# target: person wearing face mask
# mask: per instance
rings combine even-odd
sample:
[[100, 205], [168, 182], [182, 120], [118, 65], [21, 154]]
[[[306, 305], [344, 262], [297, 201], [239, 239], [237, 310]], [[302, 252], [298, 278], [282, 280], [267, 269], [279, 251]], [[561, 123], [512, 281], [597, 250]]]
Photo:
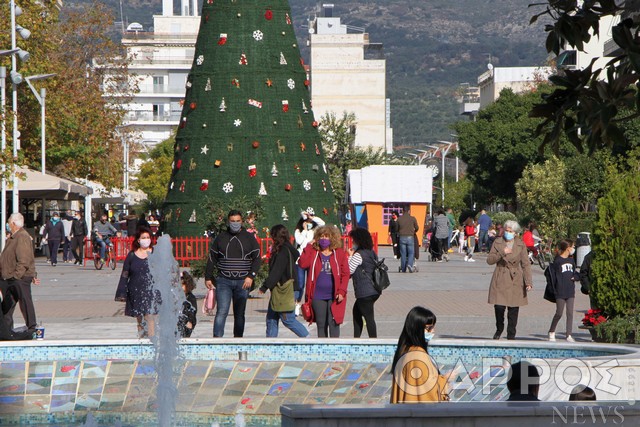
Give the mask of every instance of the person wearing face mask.
[[100, 258], [103, 264], [104, 262], [106, 249], [106, 245], [110, 243], [110, 237], [116, 234], [118, 232], [115, 228], [108, 220], [107, 214], [102, 214], [100, 220], [94, 224], [93, 230], [94, 236], [94, 244], [95, 242], [94, 251], [96, 246], [99, 250]]
[[213, 337], [224, 337], [225, 325], [231, 303], [233, 301], [234, 324], [233, 331], [234, 337], [242, 337], [244, 333], [246, 303], [248, 296], [261, 265], [260, 247], [254, 235], [249, 233], [243, 226], [243, 215], [239, 210], [231, 210], [228, 215], [228, 230], [220, 232], [211, 244], [205, 271], [205, 286], [209, 289], [216, 288], [216, 312], [214, 322]]
[[351, 274], [356, 299], [352, 311], [354, 327], [354, 338], [358, 338], [361, 336], [365, 321], [369, 338], [377, 338], [377, 327], [374, 314], [374, 304], [381, 295], [374, 286], [373, 279], [373, 275], [378, 259], [377, 254], [373, 251], [374, 247], [372, 237], [367, 229], [358, 227], [348, 234], [352, 241], [352, 248], [348, 249], [350, 274]]
[[319, 338], [324, 338], [328, 337], [339, 338], [340, 334], [340, 326], [344, 320], [346, 305], [347, 290], [350, 273], [347, 253], [343, 250], [340, 232], [334, 225], [326, 225], [315, 229], [314, 240], [306, 246], [298, 262], [301, 267], [310, 271], [307, 276], [305, 301], [310, 301]]
[[51, 266], [57, 266], [57, 258], [58, 250], [62, 241], [65, 239], [65, 231], [58, 212], [54, 212], [51, 219], [45, 226], [44, 232], [47, 239], [50, 253]]
[[[301, 255], [308, 243], [314, 240], [314, 229], [325, 225], [325, 222], [319, 217], [315, 216], [313, 208], [309, 207], [301, 213], [301, 217], [296, 226], [294, 233], [294, 237], [296, 244], [296, 248]], [[306, 279], [307, 271], [296, 264], [298, 283], [302, 284], [306, 283]], [[295, 298], [298, 303], [303, 296], [301, 292], [295, 292]]]
[[88, 234], [88, 227], [86, 222], [83, 217], [81, 212], [76, 212], [71, 227], [71, 237], [72, 235], [71, 245], [72, 253], [75, 259], [74, 264], [83, 265], [84, 247], [84, 243], [86, 238]]
[[504, 223], [504, 232], [502, 237], [497, 237], [493, 244], [487, 257], [487, 264], [496, 266], [491, 281], [489, 290], [488, 303], [494, 305], [496, 324], [496, 331], [492, 339], [499, 339], [504, 330], [504, 321], [505, 311], [507, 311], [507, 339], [511, 340], [515, 339], [519, 312], [520, 307], [528, 304], [527, 293], [533, 289], [531, 269], [526, 246], [516, 234], [521, 230], [519, 225], [516, 221], [510, 220]]
[[432, 311], [420, 306], [416, 306], [409, 311], [401, 334], [399, 338], [391, 369], [393, 376], [390, 404], [407, 403], [436, 402], [449, 400], [448, 376], [441, 374], [435, 362], [428, 352], [428, 344], [434, 337], [436, 321], [436, 316]]
[[148, 263], [148, 256], [152, 250], [151, 231], [147, 228], [139, 228], [132, 243], [132, 249], [126, 257], [114, 301], [125, 302], [125, 316], [136, 317], [138, 338], [154, 337], [155, 333], [155, 320], [161, 301], [160, 292], [154, 289]]
[[556, 341], [555, 332], [558, 323], [562, 317], [562, 313], [566, 310], [566, 333], [565, 337], [568, 342], [574, 342], [572, 335], [573, 318], [575, 295], [575, 284], [580, 280], [579, 276], [576, 272], [576, 265], [573, 256], [575, 252], [574, 242], [569, 239], [565, 239], [558, 242], [557, 254], [550, 268], [551, 275], [555, 290], [556, 304], [556, 310], [549, 329], [548, 336], [550, 341]]

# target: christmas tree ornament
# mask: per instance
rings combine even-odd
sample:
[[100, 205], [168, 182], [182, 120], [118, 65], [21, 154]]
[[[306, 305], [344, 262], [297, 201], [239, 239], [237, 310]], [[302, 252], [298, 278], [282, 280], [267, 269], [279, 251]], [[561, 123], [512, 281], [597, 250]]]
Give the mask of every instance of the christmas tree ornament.
[[[185, 84], [186, 89], [190, 89], [192, 86], [192, 85], [191, 81], [187, 80], [187, 82]], [[181, 100], [182, 102], [181, 106], [182, 105], [184, 104], [184, 100]]]
[[196, 169], [197, 167], [197, 165], [193, 158], [190, 159], [189, 171], [192, 171]]
[[287, 25], [291, 25], [292, 23], [291, 19], [288, 13], [285, 13], [285, 21]]
[[225, 45], [228, 39], [228, 37], [227, 33], [221, 33], [219, 36], [218, 41], [218, 45], [223, 46], [221, 45]]
[[207, 83], [206, 81], [205, 89], [203, 90], [207, 91], [211, 91], [212, 87], [211, 85], [211, 81], [210, 78], [207, 78]]
[[327, 188], [326, 185], [325, 180], [320, 181], [322, 182], [323, 189], [326, 193], [327, 190]]
[[281, 51], [280, 53], [280, 65], [287, 65], [287, 62], [283, 53]]
[[206, 128], [207, 126], [206, 122], [205, 124], [204, 122], [202, 125], [203, 128]]
[[221, 160], [218, 159], [214, 161], [214, 165], [217, 169], [218, 168], [221, 166]]
[[205, 19], [205, 22], [208, 22], [209, 20], [209, 15], [208, 13], [204, 15]]
[[293, 44], [292, 45], [293, 48], [297, 48], [297, 44], [295, 43]]
[[253, 33], [253, 38], [257, 41], [262, 41], [264, 36], [263, 32], [259, 30], [255, 30]]
[[185, 117], [183, 117], [181, 121], [179, 126], [181, 129], [185, 127], [186, 125], [187, 118]]
[[252, 148], [256, 149], [259, 148], [260, 144], [258, 140], [252, 142]]
[[186, 185], [186, 181], [183, 180], [179, 188], [179, 191], [183, 193], [185, 192]]
[[181, 216], [182, 210], [181, 208], [177, 208], [176, 211], [176, 221], [180, 221], [179, 220]]
[[284, 36], [286, 36], [286, 32], [284, 31], [282, 31], [281, 35]]
[[209, 184], [209, 180], [207, 179], [203, 179], [202, 178], [200, 187], [199, 187], [201, 191], [206, 191], [208, 188]]
[[313, 208], [314, 207], [308, 206], [310, 207], [307, 207], [305, 211], [308, 215], [315, 216], [315, 212]]
[[297, 125], [299, 129], [302, 129], [304, 126], [304, 124], [300, 115], [298, 115], [297, 121]]
[[299, 174], [301, 171], [300, 166], [298, 164], [294, 164], [294, 170]]
[[256, 176], [257, 174], [257, 168], [255, 164], [253, 165], [249, 165], [248, 167], [249, 173], [249, 177], [252, 178]]
[[307, 79], [305, 79], [304, 84], [305, 87], [309, 88], [310, 86], [310, 81], [307, 77]]
[[310, 191], [311, 189], [311, 184], [309, 180], [304, 180], [303, 183], [303, 187], [305, 190], [306, 191]]
[[323, 207], [323, 213], [326, 217], [329, 213], [329, 210], [325, 207], [324, 209]]
[[284, 187], [285, 191], [291, 191], [293, 188], [292, 184], [288, 184], [290, 183], [286, 184], [285, 185]]
[[277, 177], [279, 173], [275, 162], [273, 162], [273, 165], [271, 170], [271, 174], [273, 177]]
[[190, 103], [190, 108], [191, 110], [195, 110], [197, 106], [198, 105], [194, 102]]
[[287, 208], [283, 206], [281, 216], [283, 221], [288, 221], [289, 218], [286, 209]]
[[242, 15], [239, 11], [236, 16], [238, 17], [236, 18], [241, 18], [242, 16]]
[[201, 66], [204, 62], [204, 55], [199, 55], [196, 60], [196, 64], [199, 66]]
[[204, 145], [201, 149], [201, 154], [207, 155], [209, 150], [210, 149], [206, 146], [208, 145]]
[[239, 62], [239, 65], [248, 65], [248, 62], [246, 54], [243, 52], [241, 55]]
[[176, 170], [179, 170], [181, 168], [182, 164], [182, 160], [180, 158], [176, 163]]
[[303, 150], [303, 153], [306, 149], [306, 144], [305, 146], [304, 142], [300, 142], [300, 148], [302, 152]]
[[278, 147], [278, 152], [282, 154], [286, 152], [286, 146], [281, 144], [281, 140], [277, 140], [276, 143]]
[[219, 106], [219, 111], [222, 112], [226, 112], [226, 105], [225, 98], [223, 97], [221, 102]]
[[289, 111], [289, 105], [288, 100], [282, 100], [282, 111], [286, 113], [287, 112]]
[[313, 164], [312, 166], [312, 170], [315, 172], [318, 172], [319, 170], [319, 166], [317, 164]]
[[274, 126], [277, 126], [278, 122], [274, 120], [273, 123]]
[[319, 126], [319, 122], [317, 121], [313, 121], [312, 124], [313, 127], [316, 128]]
[[264, 196], [268, 195], [267, 194], [266, 188], [264, 182], [261, 182], [259, 190], [259, 195]]
[[171, 208], [164, 216], [165, 223], [171, 221], [172, 217], [173, 211]]
[[267, 9], [264, 15], [265, 17], [265, 19], [269, 20], [269, 21], [273, 19], [273, 12], [269, 9]]
[[320, 153], [320, 152], [318, 144], [315, 144], [315, 151], [316, 155], [318, 155], [319, 157]]
[[322, 165], [324, 173], [327, 174], [328, 172], [328, 171], [327, 167], [325, 163], [322, 164]]
[[175, 184], [176, 183], [172, 181], [170, 184], [170, 190], [173, 190]]
[[305, 102], [303, 98], [302, 103], [302, 107], [304, 114], [308, 114], [309, 112], [308, 110]]
[[222, 189], [226, 194], [233, 192], [233, 188], [234, 188], [233, 184], [231, 182], [227, 182], [223, 185]]
[[242, 123], [243, 122], [239, 119], [235, 119], [233, 124], [234, 124], [235, 127], [240, 127]]
[[257, 108], [259, 108], [261, 109], [263, 105], [263, 103], [259, 101], [253, 99], [249, 99], [248, 102], [248, 104]]
[[235, 78], [233, 80], [232, 78], [231, 84], [237, 88], [240, 88], [240, 83], [239, 79]]
[[291, 78], [290, 77], [287, 81], [287, 85], [291, 90], [295, 89], [295, 81]]
[[189, 145], [187, 144], [183, 147], [183, 151], [185, 151], [185, 152], [189, 150]]
[[228, 143], [227, 146], [227, 151], [232, 152], [233, 152], [234, 146], [234, 144], [232, 143]]
[[271, 79], [267, 79], [265, 83], [268, 87], [272, 87], [273, 85], [273, 83]]
[[190, 224], [191, 223], [195, 223], [196, 221], [196, 211], [194, 208], [189, 219]]

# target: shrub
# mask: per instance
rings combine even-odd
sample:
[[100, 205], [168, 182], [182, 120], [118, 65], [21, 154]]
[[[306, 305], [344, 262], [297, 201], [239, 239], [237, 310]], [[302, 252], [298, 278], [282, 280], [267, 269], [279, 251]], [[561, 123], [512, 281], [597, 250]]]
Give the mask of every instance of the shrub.
[[571, 239], [575, 240], [578, 234], [582, 232], [588, 232], [593, 234], [593, 230], [597, 218], [595, 212], [575, 212], [570, 215], [567, 226], [567, 237]]
[[640, 343], [640, 311], [636, 311], [626, 316], [622, 316], [611, 319], [608, 320], [595, 326], [595, 330], [597, 335], [602, 341], [612, 343], [621, 343], [636, 344]]
[[[514, 220], [518, 221], [516, 215], [511, 212], [503, 211], [502, 212], [498, 212], [490, 213], [489, 214], [492, 220], [493, 224], [504, 224], [505, 221], [510, 220]], [[521, 226], [524, 224], [520, 224]]]

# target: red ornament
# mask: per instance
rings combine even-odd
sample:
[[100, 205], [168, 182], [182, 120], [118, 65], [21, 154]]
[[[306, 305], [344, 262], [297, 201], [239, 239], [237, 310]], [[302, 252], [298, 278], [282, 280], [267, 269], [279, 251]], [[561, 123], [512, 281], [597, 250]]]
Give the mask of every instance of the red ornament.
[[300, 60], [300, 64], [304, 66], [304, 60], [301, 56]]
[[191, 102], [193, 103], [190, 103], [190, 109], [192, 110], [196, 109], [196, 105], [197, 106], [195, 102]]
[[186, 119], [187, 121], [186, 117], [183, 117], [182, 122], [181, 120], [180, 127], [181, 129], [185, 127], [186, 125]]
[[288, 102], [287, 104], [283, 104], [282, 109], [284, 113], [285, 111], [285, 113], [289, 111], [289, 107]]
[[273, 12], [271, 10], [267, 9], [264, 16], [265, 16], [265, 19], [269, 20], [269, 21], [273, 19]]
[[209, 14], [207, 13], [205, 16], [205, 22], [208, 22], [209, 18]]
[[208, 188], [208, 186], [209, 184], [207, 179], [203, 179], [201, 182], [200, 190], [202, 191], [206, 191]]
[[311, 86], [310, 85], [310, 80], [306, 79], [305, 78], [304, 85], [307, 87]]
[[288, 13], [286, 13], [285, 16], [285, 20], [288, 25], [291, 25], [292, 23], [292, 22]]
[[249, 177], [252, 178], [256, 176], [257, 174], [257, 169], [256, 165], [251, 165], [249, 166], [248, 167], [249, 173]]
[[176, 169], [180, 170], [178, 169], [180, 169], [182, 164], [182, 160], [180, 158], [176, 163]]
[[329, 214], [329, 212], [327, 208], [323, 208], [323, 212], [325, 216]]
[[238, 88], [240, 87], [240, 83], [239, 79], [235, 78], [231, 80], [231, 82], [233, 86], [234, 86]]
[[247, 65], [248, 63], [247, 57], [245, 53], [242, 53], [239, 61], [239, 65]]
[[312, 124], [313, 127], [316, 128], [319, 126], [319, 122], [317, 121], [313, 121]]
[[189, 145], [187, 145], [189, 144], [185, 145], [183, 149], [184, 151], [188, 151], [189, 149]]
[[285, 190], [287, 191], [291, 191], [292, 189], [292, 185], [290, 184], [286, 184], [285, 186]]
[[186, 184], [184, 180], [183, 180], [181, 184], [179, 189], [181, 193], [182, 192], [185, 192], [185, 186]]
[[259, 141], [253, 141], [252, 143], [252, 147], [255, 149], [259, 148], [260, 144]]
[[228, 38], [226, 33], [221, 33], [219, 36], [218, 45], [220, 45], [221, 46], [226, 44]]

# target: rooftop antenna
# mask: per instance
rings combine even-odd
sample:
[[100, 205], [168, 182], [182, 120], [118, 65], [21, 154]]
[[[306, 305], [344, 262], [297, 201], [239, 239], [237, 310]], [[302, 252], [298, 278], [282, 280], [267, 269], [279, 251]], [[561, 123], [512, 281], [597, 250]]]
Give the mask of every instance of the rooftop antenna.
[[119, 3], [120, 10], [121, 24], [121, 31], [123, 35], [125, 32], [125, 26], [123, 16], [123, 7], [122, 0], [120, 0]]

